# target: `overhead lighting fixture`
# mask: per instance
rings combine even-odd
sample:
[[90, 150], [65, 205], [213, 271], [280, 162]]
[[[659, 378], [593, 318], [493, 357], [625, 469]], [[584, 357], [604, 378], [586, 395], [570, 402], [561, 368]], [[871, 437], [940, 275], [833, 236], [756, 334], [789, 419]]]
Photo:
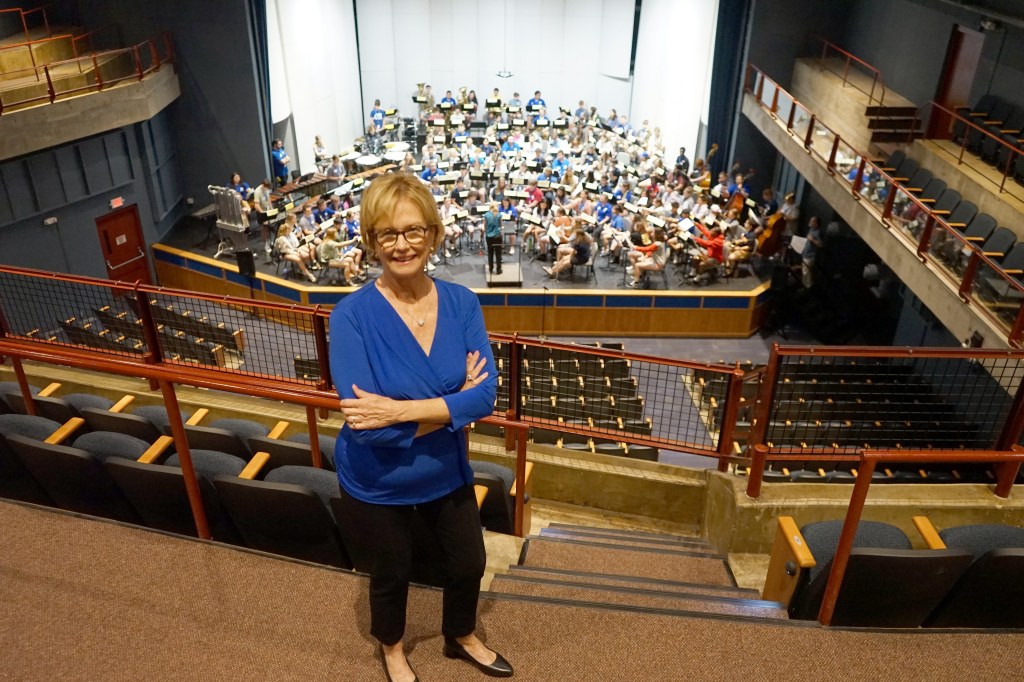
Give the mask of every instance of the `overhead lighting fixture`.
[[512, 72], [503, 69], [495, 74], [500, 78], [509, 78], [513, 76]]

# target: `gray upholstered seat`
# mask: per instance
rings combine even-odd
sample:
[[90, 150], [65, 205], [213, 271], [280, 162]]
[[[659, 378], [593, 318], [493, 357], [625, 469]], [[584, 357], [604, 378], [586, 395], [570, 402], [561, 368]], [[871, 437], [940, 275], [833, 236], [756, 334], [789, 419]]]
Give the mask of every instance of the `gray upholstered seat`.
[[74, 442], [74, 447], [88, 452], [101, 461], [113, 456], [136, 460], [151, 446], [142, 440], [126, 434], [107, 432], [91, 432], [79, 436]]
[[270, 429], [262, 424], [251, 420], [227, 418], [219, 419], [205, 425], [211, 428], [222, 429], [236, 434], [243, 442], [247, 442], [249, 438], [264, 437], [269, 433]]
[[[810, 581], [813, 582], [822, 571], [831, 564], [843, 526], [843, 520], [832, 520], [808, 524], [800, 530], [816, 561], [816, 566], [810, 570]], [[912, 545], [908, 537], [897, 527], [887, 523], [868, 521], [860, 521], [854, 540], [853, 547], [865, 547], [885, 549], [906, 550], [912, 549]]]
[[64, 396], [60, 396], [63, 400], [72, 406], [76, 411], [89, 407], [100, 409], [108, 409], [113, 406], [114, 402], [105, 397], [89, 393], [75, 393]]
[[0, 416], [0, 434], [16, 434], [37, 440], [44, 440], [60, 427], [59, 423], [43, 417], [20, 414], [5, 414]]
[[339, 496], [339, 486], [337, 476], [332, 472], [311, 467], [289, 465], [276, 468], [268, 473], [264, 480], [270, 483], [282, 483], [303, 486], [315, 492], [321, 499], [327, 508], [331, 510], [330, 498]]
[[[323, 461], [329, 470], [336, 471], [335, 458], [336, 438], [328, 436], [322, 434], [318, 434], [318, 440]], [[308, 431], [294, 434], [287, 439], [288, 441], [308, 445], [310, 444], [310, 439]]]
[[[158, 405], [152, 406], [139, 406], [133, 409], [131, 414], [147, 419], [154, 424], [165, 433], [169, 433], [169, 418], [165, 407]], [[183, 422], [188, 420], [191, 415], [181, 410], [181, 417]]]
[[998, 524], [978, 524], [946, 528], [939, 532], [939, 536], [949, 548], [967, 549], [976, 556], [980, 556], [994, 549], [1003, 549], [1024, 548], [1024, 528]]
[[[246, 461], [236, 456], [214, 451], [197, 449], [190, 452], [194, 468], [199, 475], [209, 478], [219, 474], [238, 476], [246, 466]], [[166, 465], [180, 468], [178, 455], [174, 454], [167, 459]]]

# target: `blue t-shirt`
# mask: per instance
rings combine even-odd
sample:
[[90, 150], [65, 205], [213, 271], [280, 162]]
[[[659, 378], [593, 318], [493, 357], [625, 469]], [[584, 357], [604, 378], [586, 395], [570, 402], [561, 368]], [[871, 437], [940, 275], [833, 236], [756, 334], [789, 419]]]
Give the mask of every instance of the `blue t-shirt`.
[[598, 202], [596, 209], [596, 216], [599, 222], [611, 218], [612, 212], [612, 205], [607, 202]]
[[439, 174], [439, 171], [436, 169], [432, 169], [428, 168], [424, 169], [420, 176], [424, 181], [429, 181]]
[[[355, 431], [344, 425], [337, 440], [335, 459], [340, 487], [357, 499], [374, 504], [407, 505], [429, 502], [473, 482], [473, 473], [469, 466], [463, 427], [493, 412], [498, 376], [478, 299], [468, 288], [441, 280], [435, 280], [438, 302], [436, 331], [429, 354], [424, 352], [404, 322], [373, 282], [342, 299], [331, 314], [330, 325], [334, 342], [330, 349], [331, 375], [342, 399], [354, 398], [353, 383], [362, 390], [400, 400], [443, 398], [451, 416], [451, 423], [416, 439], [417, 423], [405, 422], [383, 428]], [[460, 391], [466, 377], [466, 355], [477, 350], [486, 361], [487, 380], [472, 389]]]
[[283, 163], [287, 155], [283, 147], [272, 151], [273, 165], [275, 177], [287, 179], [289, 171], [288, 167]]
[[248, 192], [250, 189], [250, 185], [246, 182], [243, 181], [237, 184], [230, 187], [235, 191], [244, 199], [247, 197]]
[[373, 122], [374, 126], [379, 130], [383, 128], [385, 115], [383, 110], [379, 108], [373, 108], [370, 112], [370, 117]]

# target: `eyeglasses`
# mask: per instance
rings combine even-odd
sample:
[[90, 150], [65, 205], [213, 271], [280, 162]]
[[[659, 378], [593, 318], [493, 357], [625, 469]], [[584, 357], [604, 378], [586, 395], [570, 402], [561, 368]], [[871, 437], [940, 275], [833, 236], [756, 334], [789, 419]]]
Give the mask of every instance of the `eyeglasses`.
[[429, 227], [421, 225], [415, 225], [403, 231], [388, 229], [382, 230], [377, 232], [377, 240], [380, 246], [384, 248], [391, 248], [396, 245], [400, 236], [404, 238], [407, 243], [412, 246], [418, 245], [424, 242], [428, 233]]

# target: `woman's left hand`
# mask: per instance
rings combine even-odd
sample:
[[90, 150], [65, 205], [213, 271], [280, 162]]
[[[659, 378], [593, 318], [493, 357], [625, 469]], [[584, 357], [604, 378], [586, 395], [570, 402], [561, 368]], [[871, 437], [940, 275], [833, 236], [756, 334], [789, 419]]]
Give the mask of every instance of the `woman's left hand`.
[[403, 421], [400, 414], [400, 402], [387, 397], [367, 392], [353, 384], [352, 388], [356, 397], [351, 399], [344, 399], [340, 401], [341, 411], [348, 426], [354, 430], [364, 430], [382, 428]]

